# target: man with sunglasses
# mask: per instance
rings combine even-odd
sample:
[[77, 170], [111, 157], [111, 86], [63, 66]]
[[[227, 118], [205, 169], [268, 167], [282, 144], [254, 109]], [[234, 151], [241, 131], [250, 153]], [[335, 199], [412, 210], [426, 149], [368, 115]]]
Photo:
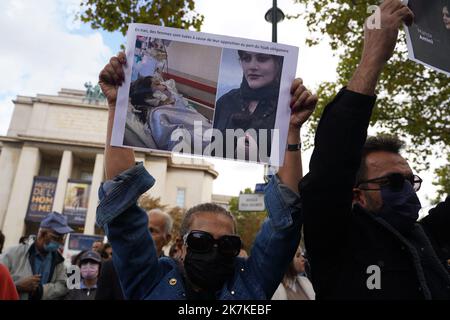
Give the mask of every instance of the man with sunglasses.
[[112, 147], [110, 143], [118, 86], [124, 82], [123, 66], [127, 63], [125, 55], [121, 52], [117, 57], [113, 57], [100, 74], [99, 84], [108, 100], [109, 115], [105, 157], [106, 182], [99, 189], [100, 202], [97, 209], [97, 224], [103, 227], [114, 250], [113, 261], [118, 273], [125, 297], [129, 299], [189, 300], [214, 299], [269, 299], [273, 295], [298, 247], [302, 220], [300, 201], [297, 191], [298, 183], [302, 177], [300, 147], [300, 128], [313, 112], [317, 102], [317, 96], [311, 94], [302, 83], [301, 79], [296, 79], [291, 86], [291, 115], [288, 137], [288, 147], [286, 152], [284, 165], [269, 183], [265, 191], [265, 201], [269, 216], [262, 226], [256, 238], [249, 258], [237, 257], [241, 248], [241, 240], [236, 234], [236, 222], [231, 213], [217, 205], [211, 203], [201, 204], [188, 210], [182, 223], [181, 232], [182, 241], [181, 258], [177, 261], [168, 257], [159, 258], [147, 225], [148, 218], [144, 211], [136, 205], [136, 200], [156, 182], [141, 163], [136, 165], [132, 149]]
[[66, 271], [64, 265], [64, 259], [59, 251], [63, 246], [66, 234], [74, 231], [67, 225], [67, 218], [61, 214], [56, 212], [51, 212], [41, 222], [37, 237], [35, 242], [31, 244], [21, 244], [11, 248], [4, 253], [0, 258], [0, 263], [7, 266], [15, 283], [18, 292], [21, 300], [52, 300], [61, 299], [67, 294], [66, 277]]
[[360, 64], [349, 83], [324, 110], [316, 133], [315, 147], [310, 164], [310, 171], [303, 179], [299, 185], [305, 219], [304, 226], [305, 242], [311, 266], [312, 280], [317, 299], [450, 299], [450, 279], [442, 261], [445, 256], [444, 248], [450, 244], [450, 197], [431, 211], [428, 217], [417, 223], [418, 215], [421, 205], [416, 194], [420, 187], [422, 180], [414, 174], [407, 162], [399, 153], [402, 145], [397, 138], [385, 136], [372, 137], [366, 140], [371, 113], [376, 100], [375, 88], [384, 66], [393, 53], [401, 22], [412, 23], [413, 13], [398, 0], [387, 0], [380, 6], [381, 20], [381, 29], [366, 29], [363, 52]]

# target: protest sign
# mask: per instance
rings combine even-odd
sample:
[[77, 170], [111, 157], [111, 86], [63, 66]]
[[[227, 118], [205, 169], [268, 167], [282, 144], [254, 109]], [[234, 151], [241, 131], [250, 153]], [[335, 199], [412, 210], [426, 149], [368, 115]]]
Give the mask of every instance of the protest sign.
[[127, 36], [127, 64], [125, 68], [125, 81], [119, 89], [114, 122], [111, 145], [138, 149], [217, 157], [270, 164], [279, 166], [283, 164], [290, 113], [290, 88], [295, 76], [299, 48], [279, 44], [142, 24], [130, 24]]
[[450, 0], [409, 0], [408, 5], [415, 15], [414, 23], [410, 27], [406, 27], [408, 51], [410, 59], [438, 71], [450, 76]]

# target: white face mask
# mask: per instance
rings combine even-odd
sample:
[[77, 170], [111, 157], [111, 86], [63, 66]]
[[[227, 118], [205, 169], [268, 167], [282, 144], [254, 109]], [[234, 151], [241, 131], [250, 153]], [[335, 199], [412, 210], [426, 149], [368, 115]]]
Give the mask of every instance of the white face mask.
[[90, 280], [90, 279], [94, 279], [98, 277], [99, 269], [99, 264], [95, 263], [87, 262], [88, 263], [81, 264], [81, 268], [80, 269], [82, 278]]

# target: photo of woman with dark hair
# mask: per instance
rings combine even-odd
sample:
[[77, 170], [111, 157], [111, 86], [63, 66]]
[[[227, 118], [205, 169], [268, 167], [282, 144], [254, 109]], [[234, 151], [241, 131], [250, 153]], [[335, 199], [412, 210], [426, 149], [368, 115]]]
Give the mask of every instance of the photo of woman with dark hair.
[[[442, 32], [442, 39], [444, 48], [443, 50], [448, 58], [449, 56], [450, 57], [450, 0], [442, 0], [442, 11], [441, 9], [442, 17], [442, 27], [443, 25]], [[449, 61], [448, 61], [448, 65], [450, 65], [450, 61]]]
[[443, 2], [443, 6], [442, 11], [444, 28], [447, 29], [450, 35], [450, 0], [444, 0]]
[[[263, 128], [267, 130], [266, 140], [267, 146], [267, 154], [270, 155], [271, 141], [271, 132], [274, 128], [277, 111], [277, 106], [279, 94], [281, 73], [283, 64], [283, 57], [281, 56], [238, 50], [233, 50], [239, 62], [242, 70], [242, 76], [240, 86], [229, 91], [221, 96], [217, 101], [215, 109], [213, 128], [220, 130], [225, 140], [227, 129], [240, 130], [246, 131], [251, 128], [257, 131]], [[258, 135], [257, 144], [259, 149], [261, 142]], [[226, 144], [224, 140], [224, 151], [223, 156], [227, 155], [225, 150]], [[251, 137], [247, 137], [245, 143], [248, 144]], [[222, 64], [222, 69], [228, 66]]]

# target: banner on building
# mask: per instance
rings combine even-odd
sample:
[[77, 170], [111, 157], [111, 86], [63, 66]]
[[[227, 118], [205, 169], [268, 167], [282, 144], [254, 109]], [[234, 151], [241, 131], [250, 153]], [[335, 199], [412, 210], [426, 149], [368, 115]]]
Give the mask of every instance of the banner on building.
[[57, 178], [51, 177], [34, 177], [33, 185], [30, 198], [27, 212], [25, 220], [33, 222], [40, 222], [48, 213], [52, 212], [52, 208], [54, 199], [57, 182]]
[[90, 187], [90, 182], [85, 181], [69, 180], [67, 184], [65, 199], [64, 204], [63, 213], [68, 219], [68, 223], [72, 225], [80, 225], [84, 226], [87, 212], [88, 206]]

